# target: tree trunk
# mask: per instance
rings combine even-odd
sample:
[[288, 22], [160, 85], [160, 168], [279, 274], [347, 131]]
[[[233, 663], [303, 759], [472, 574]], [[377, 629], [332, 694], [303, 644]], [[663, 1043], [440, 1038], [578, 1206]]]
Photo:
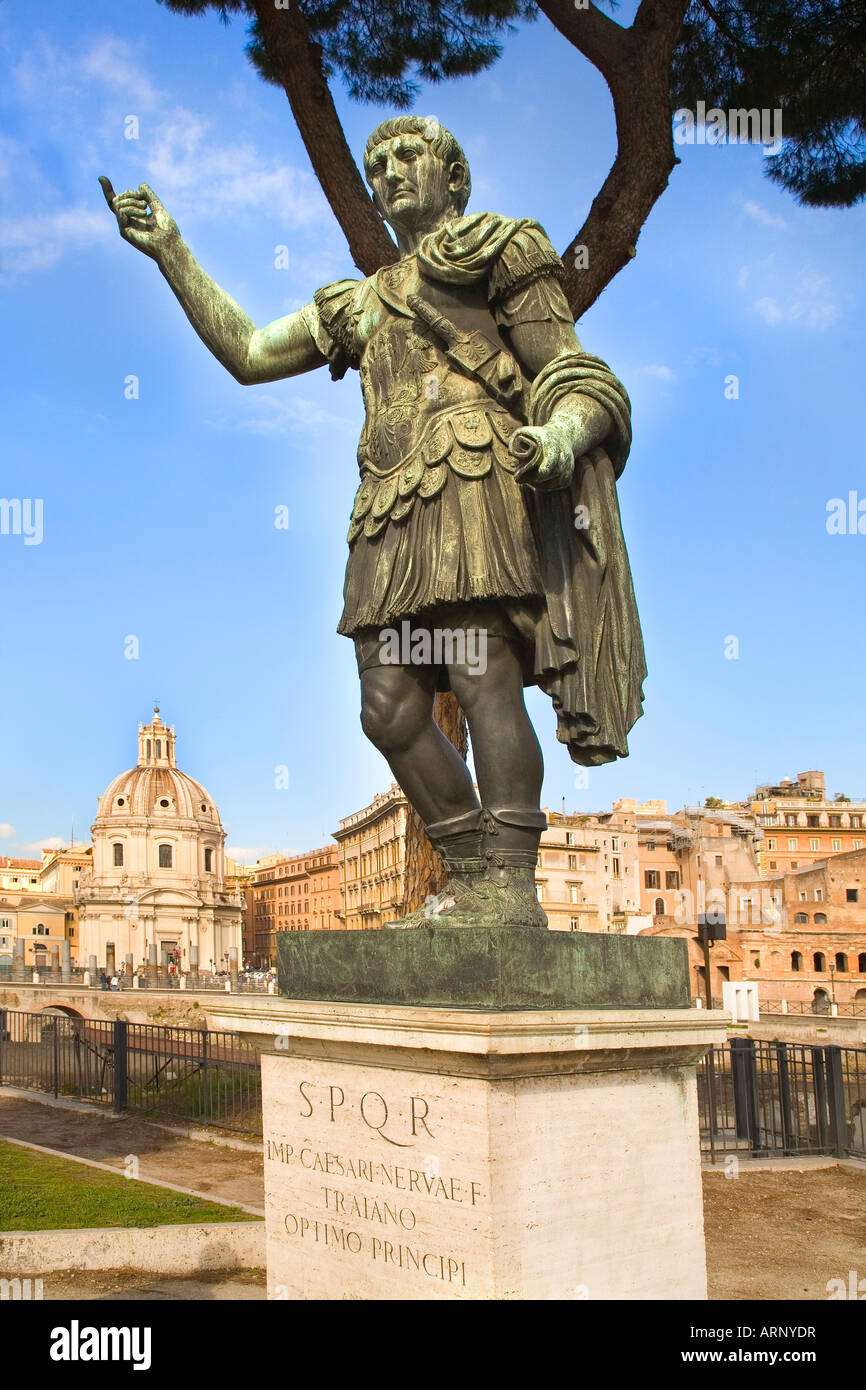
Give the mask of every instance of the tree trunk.
[[293, 115], [318, 180], [348, 242], [354, 262], [365, 276], [398, 259], [398, 251], [374, 205], [352, 156], [322, 70], [320, 48], [311, 39], [305, 20], [296, 0], [285, 9], [276, 9], [273, 0], [251, 0], [251, 6], [257, 16], [267, 59], [286, 92]]
[[679, 163], [673, 147], [670, 91], [672, 55], [680, 35], [689, 0], [642, 0], [631, 27], [625, 29], [593, 6], [578, 10], [572, 0], [537, 0], [540, 7], [561, 34], [597, 67], [607, 82], [613, 101], [617, 132], [617, 156], [583, 226], [561, 256], [566, 270], [564, 287], [575, 321], [582, 316], [616, 275], [635, 257], [639, 234], [654, 205], [664, 191], [673, 168]]

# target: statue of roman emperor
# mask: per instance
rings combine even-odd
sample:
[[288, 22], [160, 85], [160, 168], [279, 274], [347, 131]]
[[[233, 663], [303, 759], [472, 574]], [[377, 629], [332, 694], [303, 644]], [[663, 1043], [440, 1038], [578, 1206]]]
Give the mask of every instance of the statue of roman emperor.
[[[545, 817], [540, 808], [542, 754], [524, 705], [523, 687], [538, 684], [554, 702], [559, 737], [576, 763], [592, 767], [627, 755], [627, 733], [641, 712], [644, 653], [615, 490], [631, 440], [629, 397], [605, 363], [582, 350], [562, 287], [563, 266], [540, 224], [530, 219], [464, 211], [471, 191], [468, 160], [454, 136], [436, 121], [406, 115], [380, 123], [367, 142], [363, 162], [375, 205], [394, 231], [400, 259], [365, 279], [343, 279], [318, 290], [309, 305], [260, 329], [197, 263], [168, 212], [148, 184], [115, 196], [107, 179], [101, 183], [124, 240], [154, 259], [200, 338], [237, 381], [246, 385], [276, 381], [328, 365], [333, 378], [358, 370], [366, 413], [358, 451], [360, 482], [350, 517], [341, 632], [354, 640], [360, 677], [362, 728], [382, 754], [445, 861], [449, 879], [439, 896], [393, 926], [547, 926], [533, 880]], [[451, 689], [468, 721], [477, 780], [432, 718], [435, 693]]]

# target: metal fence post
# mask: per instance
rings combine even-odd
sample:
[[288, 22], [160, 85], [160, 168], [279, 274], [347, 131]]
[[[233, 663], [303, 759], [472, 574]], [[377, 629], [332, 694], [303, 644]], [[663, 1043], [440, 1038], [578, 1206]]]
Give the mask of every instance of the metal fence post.
[[754, 1040], [749, 1038], [733, 1038], [731, 1042], [732, 1076], [737, 1137], [749, 1140], [754, 1154], [760, 1149], [757, 1083], [757, 1072]]
[[201, 1032], [201, 1056], [202, 1098], [203, 1117], [206, 1121], [210, 1119], [211, 1111], [209, 1087], [208, 1060], [208, 1030], [204, 1028]]
[[128, 1068], [127, 1059], [128, 1025], [125, 1020], [116, 1019], [113, 1023], [114, 1092], [113, 1099], [113, 1106], [115, 1113], [119, 1113], [127, 1109], [128, 1095]]
[[811, 1046], [814, 1098], [818, 1146], [821, 1150], [825, 1150], [829, 1147], [828, 1128], [827, 1088], [826, 1083], [824, 1056], [824, 1047], [820, 1045]]
[[848, 1147], [848, 1130], [841, 1046], [832, 1044], [825, 1047], [826, 1062], [827, 1095], [829, 1122], [829, 1136], [830, 1146], [838, 1157], [844, 1157]]
[[782, 1146], [785, 1155], [790, 1156], [796, 1152], [796, 1145], [794, 1141], [795, 1130], [793, 1117], [787, 1043], [777, 1041], [775, 1045], [778, 1076]]

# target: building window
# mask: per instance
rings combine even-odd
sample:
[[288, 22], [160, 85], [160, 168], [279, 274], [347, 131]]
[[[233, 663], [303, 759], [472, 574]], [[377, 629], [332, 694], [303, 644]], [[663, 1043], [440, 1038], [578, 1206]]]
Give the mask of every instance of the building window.
[[577, 869], [577, 856], [571, 853], [568, 857], [568, 868], [573, 871]]
[[814, 923], [820, 925], [826, 925], [827, 921], [827, 915], [822, 912], [817, 912], [814, 917]]
[[[818, 828], [820, 824], [819, 816], [816, 814], [808, 814], [806, 820], [807, 826], [810, 828]], [[832, 825], [832, 817], [830, 822]]]
[[579, 931], [579, 919], [576, 917], [570, 917], [570, 931]]
[[665, 876], [665, 885], [666, 889], [680, 889], [680, 876], [679, 871], [666, 871]]
[[817, 952], [814, 954], [813, 961], [814, 971], [818, 973], [823, 973], [826, 968], [825, 955], [821, 952]]
[[823, 887], [819, 887], [815, 889], [814, 898], [815, 896], [815, 901], [823, 901]]
[[122, 867], [124, 863], [124, 848], [122, 843], [113, 843], [113, 863], [114, 867]]
[[796, 814], [785, 814], [785, 826], [796, 826], [798, 822]]
[[798, 860], [791, 860], [789, 866], [792, 870], [798, 868]]
[[852, 846], [854, 850], [860, 850], [862, 847], [862, 839], [856, 838], [853, 841]]
[[661, 886], [660, 881], [660, 872], [656, 870], [646, 870], [644, 875], [645, 879], [645, 887], [648, 889], [657, 889]]
[[858, 889], [847, 888], [846, 891], [846, 901], [849, 903], [856, 903], [858, 900]]
[[612, 837], [611, 848], [613, 852], [619, 852], [619, 837]]
[[777, 861], [771, 860], [769, 863], [769, 868], [774, 871], [777, 867]]
[[213, 850], [210, 848], [206, 848], [204, 852], [204, 862], [205, 872], [212, 872], [212, 866]]
[[158, 848], [158, 864], [160, 869], [168, 869], [172, 868], [172, 849], [171, 845], [165, 844], [160, 844]]
[[775, 851], [776, 847], [776, 838], [769, 837], [767, 842], [767, 846], [769, 851]]
[[570, 885], [570, 899], [571, 903], [575, 904], [579, 903], [579, 889], [577, 885]]
[[788, 840], [788, 848], [791, 852], [797, 850], [798, 846], [798, 842], [796, 838], [790, 837]]
[[860, 814], [855, 815], [853, 813], [850, 817], [850, 827], [854, 829], [862, 829], [862, 818]]
[[810, 838], [810, 848], [813, 852], [819, 850], [819, 842], [818, 838]]
[[841, 815], [835, 814], [831, 814], [829, 817], [829, 824], [830, 828], [841, 828], [842, 824]]
[[718, 854], [714, 856], [715, 862], [715, 866], [721, 868], [723, 865], [723, 856]]
[[866, 973], [866, 952], [858, 954], [858, 971], [862, 973]]
[[832, 841], [832, 848], [833, 852], [841, 852], [841, 840], [838, 838], [834, 838]]
[[537, 884], [536, 886], [537, 898], [540, 903], [543, 899], [543, 884]]
[[791, 971], [798, 972], [802, 970], [802, 962], [803, 958], [801, 953], [797, 951], [793, 951], [791, 957]]
[[617, 878], [621, 876], [621, 862], [619, 856], [614, 856], [612, 862], [612, 869], [613, 877]]
[[571, 846], [575, 844], [573, 832], [566, 832], [566, 845]]
[[802, 925], [808, 923], [808, 917], [806, 913], [799, 912], [794, 915], [794, 921], [795, 925]]
[[155, 754], [156, 758], [161, 758], [161, 741], [156, 739], [155, 744]]
[[665, 915], [665, 904], [663, 899], [657, 898], [654, 904], [654, 916], [660, 916]]
[[843, 952], [838, 952], [835, 956], [835, 964], [837, 972], [844, 973], [848, 973], [848, 962], [847, 955]]

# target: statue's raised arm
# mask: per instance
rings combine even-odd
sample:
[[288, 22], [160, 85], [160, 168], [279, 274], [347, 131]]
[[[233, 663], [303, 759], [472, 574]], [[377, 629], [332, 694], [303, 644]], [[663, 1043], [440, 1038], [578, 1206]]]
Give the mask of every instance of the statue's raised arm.
[[249, 385], [291, 377], [324, 365], [326, 361], [311, 335], [302, 310], [279, 319], [259, 330], [242, 308], [201, 268], [182, 238], [176, 223], [150, 186], [142, 182], [137, 189], [115, 194], [110, 181], [104, 176], [98, 179], [111, 212], [115, 215], [122, 238], [155, 261], [201, 340], [239, 383]]

